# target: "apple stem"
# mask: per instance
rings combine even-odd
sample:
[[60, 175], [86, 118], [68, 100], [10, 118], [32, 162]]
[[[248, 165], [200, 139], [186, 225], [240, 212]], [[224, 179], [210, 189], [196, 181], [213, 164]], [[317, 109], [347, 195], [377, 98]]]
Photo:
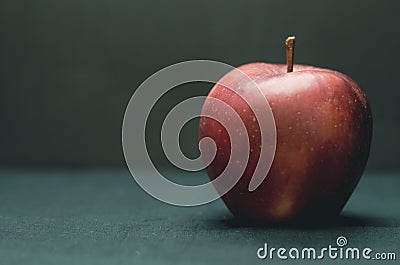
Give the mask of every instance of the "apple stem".
[[292, 37], [288, 37], [285, 42], [286, 46], [286, 53], [287, 69], [287, 73], [293, 72], [293, 66], [294, 54], [295, 40], [295, 36], [290, 36]]

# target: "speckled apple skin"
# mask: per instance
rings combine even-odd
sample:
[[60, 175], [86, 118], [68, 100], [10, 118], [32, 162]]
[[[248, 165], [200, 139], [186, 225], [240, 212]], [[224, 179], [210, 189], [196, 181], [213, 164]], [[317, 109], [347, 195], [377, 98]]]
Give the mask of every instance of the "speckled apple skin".
[[[244, 100], [234, 92], [221, 85], [216, 84], [209, 94], [202, 111], [210, 111], [212, 97], [221, 100], [233, 107], [245, 123], [250, 142], [250, 158], [246, 168], [237, 185], [221, 198], [236, 217], [269, 222], [280, 222], [301, 219], [317, 220], [338, 215], [356, 186], [366, 165], [369, 153], [372, 134], [372, 115], [366, 96], [355, 82], [343, 74], [333, 71], [309, 66], [295, 65], [293, 73], [286, 73], [286, 65], [252, 63], [237, 67], [255, 81], [268, 101], [273, 113], [276, 125], [277, 141], [275, 157], [267, 177], [255, 191], [249, 192], [248, 187], [260, 155], [260, 126], [254, 122], [254, 114]], [[218, 121], [201, 116], [199, 128], [199, 139], [207, 136], [213, 138], [218, 148], [215, 159], [206, 169], [210, 179], [215, 179], [227, 165], [230, 152], [230, 141], [227, 132]], [[228, 73], [221, 79], [221, 83], [236, 85], [245, 82], [242, 77]], [[266, 107], [266, 101], [260, 100], [257, 107]], [[244, 93], [254, 93], [250, 90]]]

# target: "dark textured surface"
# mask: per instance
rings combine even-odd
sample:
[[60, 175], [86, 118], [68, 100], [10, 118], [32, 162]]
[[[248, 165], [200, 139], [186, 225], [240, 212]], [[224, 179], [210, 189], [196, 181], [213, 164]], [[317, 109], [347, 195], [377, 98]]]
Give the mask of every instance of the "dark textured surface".
[[[350, 246], [362, 248], [368, 246], [377, 251], [395, 251], [399, 256], [400, 234], [400, 196], [398, 192], [400, 180], [396, 175], [370, 174], [363, 177], [340, 218], [332, 224], [323, 224], [306, 227], [255, 227], [238, 223], [231, 216], [221, 201], [194, 208], [185, 208], [169, 206], [150, 197], [139, 188], [128, 173], [124, 171], [23, 171], [1, 170], [0, 175], [0, 264], [200, 264], [273, 264], [271, 260], [257, 260], [255, 251], [266, 242], [273, 247], [321, 247], [330, 244], [335, 245], [336, 238], [341, 235], [346, 236]], [[287, 261], [283, 264], [301, 263], [301, 261], [291, 262]], [[189, 176], [177, 175], [180, 180]], [[386, 264], [397, 264], [394, 260]], [[327, 259], [323, 262], [333, 262]]]

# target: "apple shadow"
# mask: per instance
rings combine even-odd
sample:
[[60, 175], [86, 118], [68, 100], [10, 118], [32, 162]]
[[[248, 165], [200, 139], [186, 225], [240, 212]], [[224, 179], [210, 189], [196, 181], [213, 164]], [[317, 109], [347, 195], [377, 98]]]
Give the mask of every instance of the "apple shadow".
[[343, 213], [341, 215], [327, 219], [315, 221], [309, 219], [307, 220], [300, 220], [288, 222], [280, 223], [268, 223], [236, 218], [237, 217], [223, 217], [213, 221], [219, 223], [217, 224], [226, 228], [250, 228], [269, 229], [273, 228], [286, 229], [320, 229], [339, 228], [362, 227], [395, 227], [400, 226], [396, 220], [380, 217], [368, 216], [364, 216], [356, 214], [348, 213]]

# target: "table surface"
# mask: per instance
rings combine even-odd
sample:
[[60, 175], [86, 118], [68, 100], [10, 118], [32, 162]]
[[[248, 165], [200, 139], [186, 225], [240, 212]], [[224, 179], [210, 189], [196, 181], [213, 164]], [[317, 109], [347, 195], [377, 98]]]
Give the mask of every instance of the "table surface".
[[[395, 174], [370, 173], [364, 175], [338, 220], [331, 224], [324, 224], [306, 227], [264, 227], [247, 225], [236, 222], [220, 200], [203, 206], [186, 208], [167, 205], [154, 199], [141, 190], [127, 171], [98, 170], [62, 171], [42, 171], [0, 170], [0, 264], [187, 264], [275, 264], [277, 260], [261, 260], [257, 258], [256, 250], [267, 242], [269, 246], [290, 248], [335, 246], [337, 236], [346, 236], [349, 246], [362, 248], [369, 247], [375, 251], [400, 253], [400, 210], [400, 176]], [[358, 262], [346, 260], [340, 262], [325, 258], [322, 263], [345, 264], [354, 264]], [[281, 264], [306, 264], [304, 261], [285, 260]], [[398, 264], [399, 256], [396, 261], [376, 261], [376, 264]], [[182, 178], [186, 176], [170, 172], [169, 173]], [[314, 264], [320, 264], [320, 261], [309, 261]], [[198, 178], [206, 178], [203, 172]], [[357, 261], [365, 265], [365, 261]], [[367, 264], [375, 264], [371, 260]]]

